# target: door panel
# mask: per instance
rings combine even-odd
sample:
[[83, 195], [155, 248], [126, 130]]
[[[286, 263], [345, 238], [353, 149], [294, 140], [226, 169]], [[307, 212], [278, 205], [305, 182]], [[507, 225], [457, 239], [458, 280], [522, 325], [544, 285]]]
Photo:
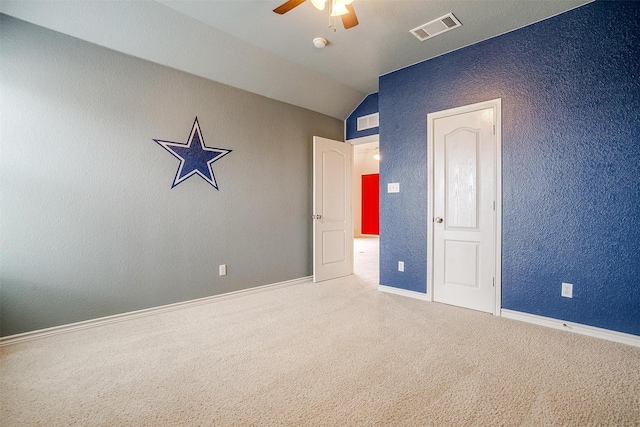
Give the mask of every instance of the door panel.
[[457, 130], [445, 136], [445, 158], [444, 163], [446, 178], [446, 187], [445, 228], [477, 228], [477, 185], [479, 133], [475, 130], [462, 128]]
[[478, 271], [479, 245], [476, 243], [452, 241], [445, 241], [444, 248], [444, 256], [445, 260], [444, 273], [444, 283], [469, 287], [478, 288]]
[[495, 241], [496, 159], [496, 139], [494, 133], [495, 115], [493, 106], [466, 112], [454, 112], [450, 115], [445, 114], [433, 120], [433, 178], [434, 182], [433, 197], [433, 297], [436, 301], [494, 313], [495, 297]]
[[322, 151], [322, 188], [325, 189], [322, 193], [322, 214], [325, 221], [344, 221], [345, 217], [346, 201], [345, 197], [347, 177], [345, 176], [347, 167], [346, 164], [348, 159], [345, 153], [339, 152], [332, 149], [328, 151]]
[[323, 244], [322, 261], [322, 265], [328, 265], [334, 263], [340, 263], [346, 261], [346, 255], [345, 250], [347, 245], [345, 244], [347, 237], [342, 230], [332, 230], [328, 231], [323, 231], [322, 236]]
[[314, 148], [313, 163], [313, 190], [314, 194], [313, 213], [313, 278], [314, 282], [350, 275], [353, 270], [353, 233], [351, 205], [352, 166], [353, 150], [352, 145], [319, 137], [314, 137], [313, 142]]

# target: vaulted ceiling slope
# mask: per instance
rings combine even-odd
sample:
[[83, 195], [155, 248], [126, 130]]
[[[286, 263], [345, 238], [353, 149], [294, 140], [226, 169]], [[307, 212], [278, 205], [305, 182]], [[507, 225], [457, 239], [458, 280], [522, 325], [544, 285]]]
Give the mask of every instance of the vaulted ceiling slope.
[[[285, 0], [141, 1], [28, 1], [0, 0], [0, 12], [93, 43], [232, 86], [344, 120], [366, 95], [377, 91], [379, 76], [555, 15], [587, 3], [593, 0], [417, 0], [354, 0], [360, 25], [344, 31], [338, 17], [331, 19], [327, 13], [315, 9], [309, 0], [282, 16], [271, 11]], [[414, 37], [409, 30], [451, 12], [462, 23], [461, 27], [423, 42]], [[324, 37], [330, 42], [325, 49], [315, 49], [311, 41], [316, 37]]]

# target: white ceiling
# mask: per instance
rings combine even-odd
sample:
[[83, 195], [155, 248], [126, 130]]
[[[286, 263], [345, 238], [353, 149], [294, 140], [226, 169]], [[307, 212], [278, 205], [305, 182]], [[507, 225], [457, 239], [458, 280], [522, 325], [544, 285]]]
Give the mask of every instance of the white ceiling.
[[[379, 76], [555, 15], [593, 0], [353, 0], [360, 25], [345, 31], [339, 19], [334, 18], [334, 28], [327, 27], [330, 20], [327, 12], [317, 10], [307, 1], [284, 15], [277, 15], [271, 11], [285, 0], [222, 0], [196, 1], [174, 0], [142, 1], [64, 1], [60, 0], [32, 1], [0, 0], [0, 12], [122, 52], [344, 120], [366, 95], [377, 91]], [[421, 43], [409, 30], [451, 12], [463, 23], [461, 27]], [[324, 37], [330, 42], [325, 49], [315, 49], [311, 41], [316, 37]]]

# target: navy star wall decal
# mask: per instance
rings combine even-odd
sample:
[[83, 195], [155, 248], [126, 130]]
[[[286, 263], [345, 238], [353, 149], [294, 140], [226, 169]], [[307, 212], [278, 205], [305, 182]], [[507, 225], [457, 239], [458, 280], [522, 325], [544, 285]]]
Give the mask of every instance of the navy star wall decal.
[[219, 160], [233, 150], [214, 148], [205, 146], [197, 117], [196, 117], [187, 142], [183, 143], [154, 139], [155, 142], [159, 144], [174, 156], [180, 160], [180, 162], [172, 187], [173, 188], [191, 176], [198, 175], [211, 185], [217, 190], [219, 190], [213, 170], [213, 163]]

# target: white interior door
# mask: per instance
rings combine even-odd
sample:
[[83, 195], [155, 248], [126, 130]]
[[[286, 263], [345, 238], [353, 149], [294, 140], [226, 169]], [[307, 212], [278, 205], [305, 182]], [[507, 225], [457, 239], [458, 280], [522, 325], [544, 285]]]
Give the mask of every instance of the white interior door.
[[496, 101], [468, 106], [429, 115], [433, 165], [433, 217], [432, 232], [433, 240], [432, 251], [433, 297], [435, 301], [497, 314], [496, 278], [497, 274], [497, 215], [498, 189], [497, 168], [498, 136], [496, 132], [501, 100]]
[[352, 197], [352, 169], [353, 145], [315, 136], [312, 141], [314, 146], [313, 153], [313, 234], [314, 238], [313, 249], [313, 281], [317, 282], [349, 275], [353, 273], [353, 238]]

